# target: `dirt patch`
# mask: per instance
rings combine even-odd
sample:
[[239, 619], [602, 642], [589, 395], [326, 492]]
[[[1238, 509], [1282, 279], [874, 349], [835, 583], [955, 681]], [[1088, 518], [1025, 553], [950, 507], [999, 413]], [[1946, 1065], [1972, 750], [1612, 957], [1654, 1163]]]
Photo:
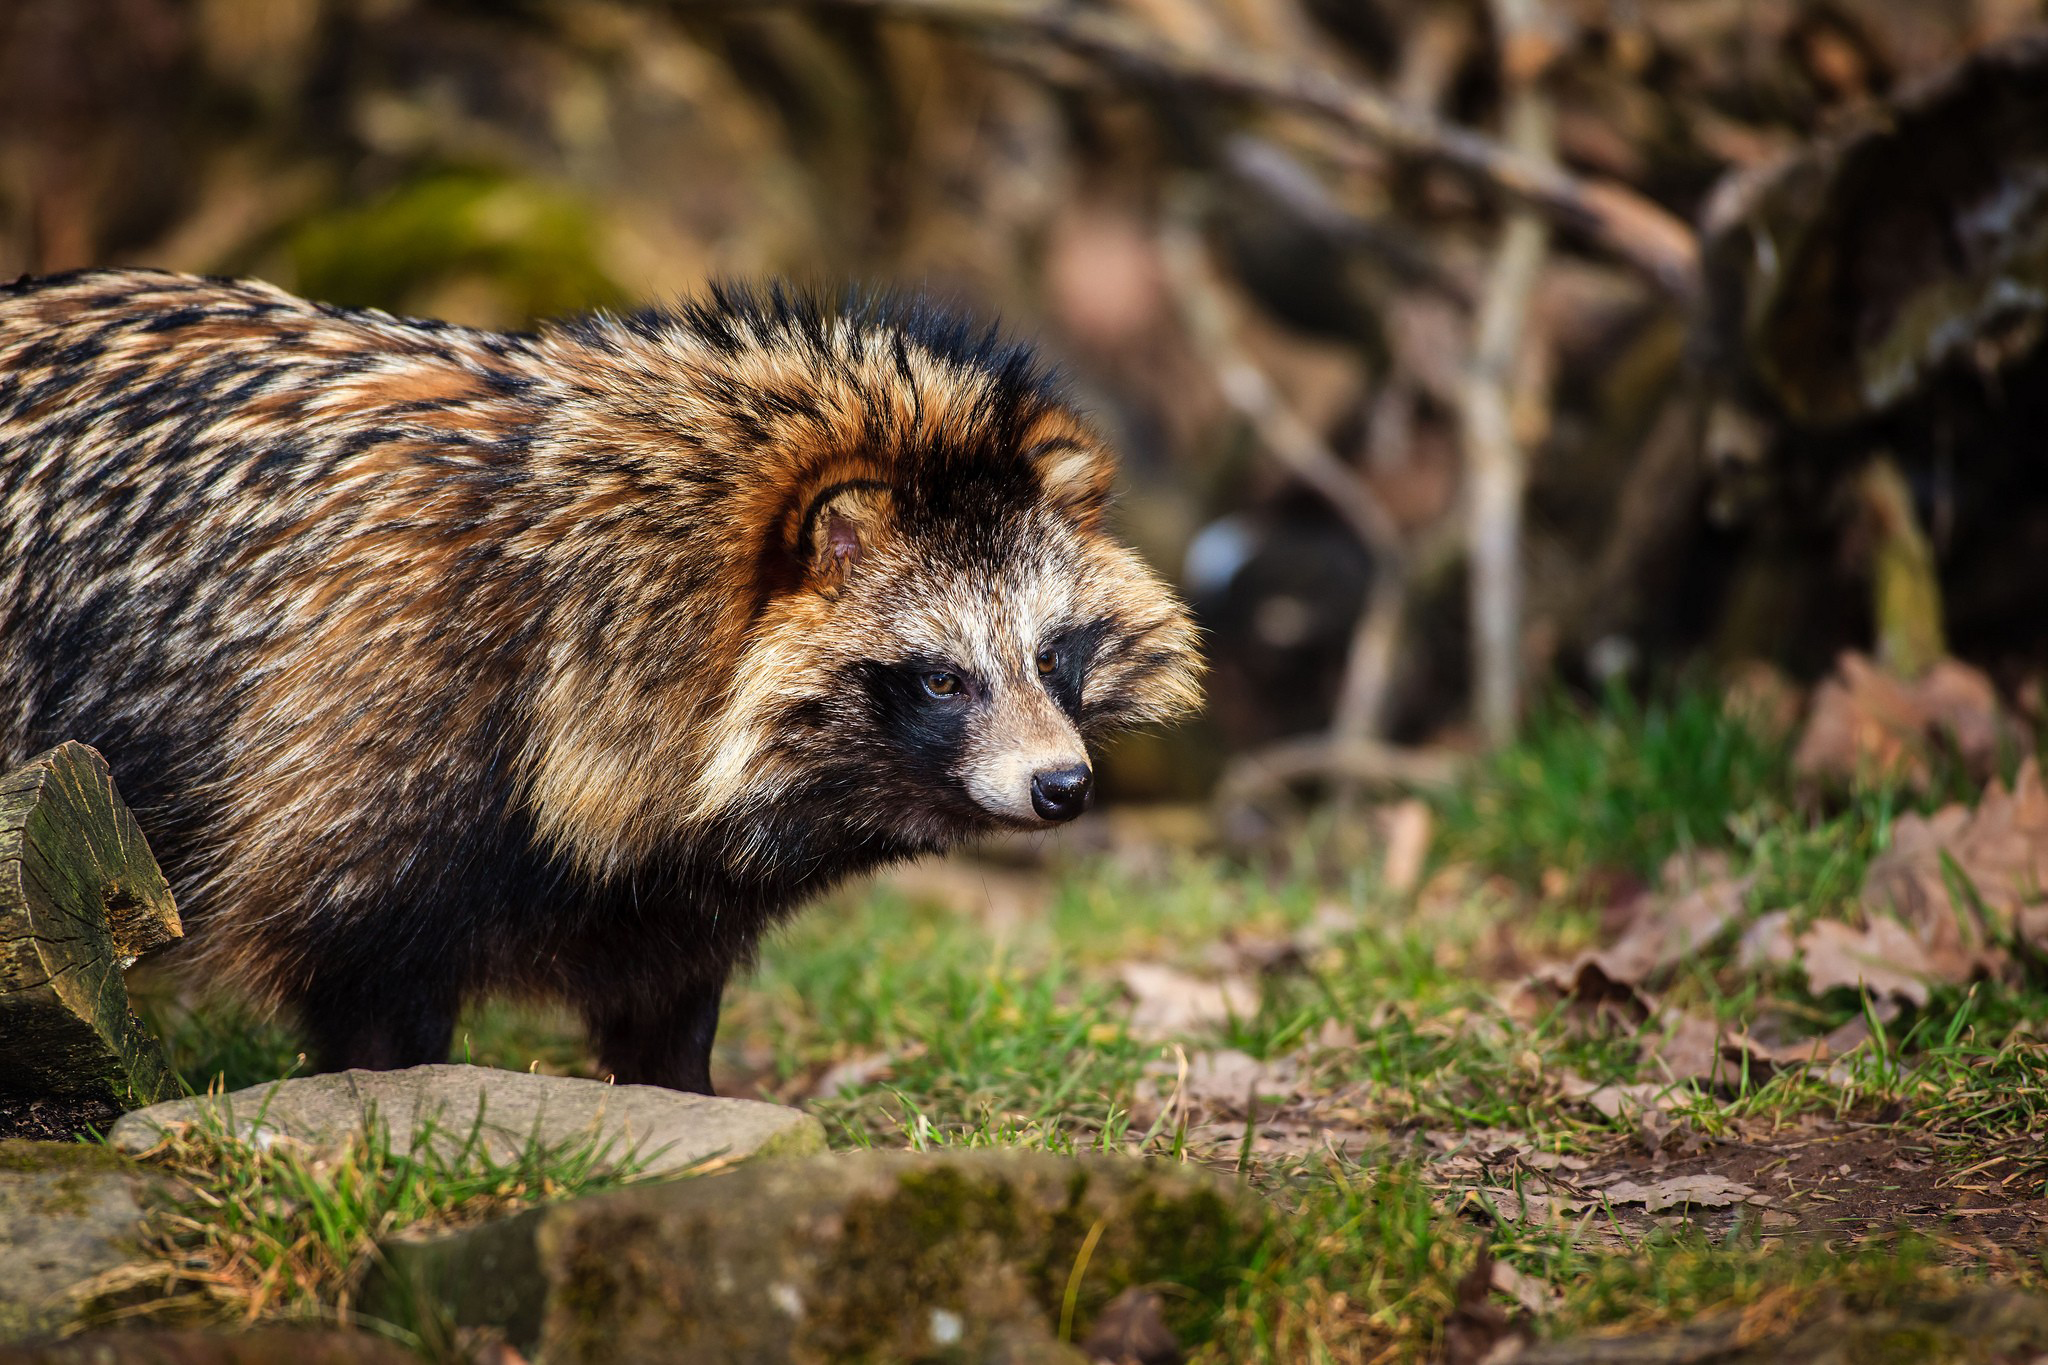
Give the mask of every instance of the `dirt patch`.
[[40, 1097], [36, 1098], [0, 1098], [0, 1139], [16, 1138], [47, 1141], [65, 1141], [94, 1132], [104, 1132], [122, 1112], [111, 1102]]
[[1904, 1226], [2007, 1247], [2035, 1246], [2048, 1228], [2048, 1201], [2041, 1197], [2044, 1164], [2039, 1149], [2016, 1144], [2010, 1152], [1967, 1160], [1948, 1155], [1927, 1135], [1890, 1127], [1819, 1124], [1799, 1133], [1769, 1140], [1712, 1144], [1693, 1156], [1667, 1157], [1660, 1176], [1709, 1171], [1749, 1186], [1768, 1199], [1770, 1209], [1795, 1219], [1797, 1228], [1833, 1239], [1857, 1240]]
[[[2042, 1198], [2044, 1162], [2038, 1150], [2017, 1143], [2007, 1152], [1962, 1159], [1946, 1152], [1928, 1135], [1886, 1126], [1816, 1121], [1792, 1132], [1748, 1140], [1727, 1140], [1653, 1155], [1635, 1147], [1581, 1159], [1583, 1171], [1516, 1171], [1518, 1191], [1534, 1188], [1547, 1203], [1532, 1205], [1539, 1215], [1582, 1217], [1589, 1208], [1600, 1211], [1585, 1225], [1592, 1233], [1637, 1236], [1653, 1227], [1692, 1226], [1718, 1236], [1739, 1219], [1753, 1220], [1765, 1236], [1801, 1233], [1846, 1245], [1906, 1227], [1939, 1235], [1965, 1256], [1971, 1247], [2033, 1248], [2048, 1234], [2048, 1201]], [[1711, 1207], [1685, 1205], [1676, 1198], [1691, 1187], [1735, 1192]], [[1616, 1192], [1645, 1189], [1669, 1190], [1664, 1208], [1618, 1201]], [[1532, 1201], [1524, 1195], [1514, 1214], [1528, 1217]]]

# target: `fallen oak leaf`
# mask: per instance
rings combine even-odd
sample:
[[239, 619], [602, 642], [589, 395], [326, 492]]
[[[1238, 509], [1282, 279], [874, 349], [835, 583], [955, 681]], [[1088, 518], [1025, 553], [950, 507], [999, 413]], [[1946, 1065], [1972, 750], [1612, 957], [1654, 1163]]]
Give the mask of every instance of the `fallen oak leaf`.
[[[1640, 897], [1628, 927], [1611, 946], [1582, 954], [1571, 962], [1536, 969], [1526, 985], [1540, 994], [1549, 993], [1599, 1014], [1619, 1012], [1636, 1024], [1651, 1016], [1652, 1006], [1640, 990], [1646, 982], [1668, 972], [1715, 940], [1743, 915], [1746, 897], [1754, 879], [1719, 876], [1701, 880], [1679, 895], [1653, 894]], [[1667, 884], [1683, 880], [1684, 874], [1666, 866]]]
[[1666, 1008], [1637, 1039], [1638, 1052], [1645, 1062], [1660, 1068], [1667, 1079], [1673, 1081], [1701, 1080], [1710, 1082], [1727, 1069], [1723, 1064], [1723, 1033], [1718, 1021], [1701, 1015]]
[[1780, 967], [1790, 965], [1798, 960], [1798, 947], [1791, 923], [1791, 912], [1777, 909], [1760, 916], [1744, 930], [1737, 944], [1737, 965], [1746, 970], [1753, 971], [1766, 967]]
[[1648, 1212], [1654, 1213], [1669, 1208], [1691, 1206], [1713, 1208], [1757, 1201], [1758, 1191], [1719, 1174], [1709, 1173], [1673, 1177], [1647, 1185], [1630, 1180], [1623, 1180], [1606, 1186], [1601, 1195], [1609, 1202], [1616, 1204], [1642, 1204]]
[[1558, 1087], [1561, 1098], [1582, 1102], [1611, 1121], [1636, 1118], [1647, 1112], [1668, 1112], [1689, 1106], [1693, 1096], [1685, 1083], [1612, 1083], [1596, 1085], [1573, 1072], [1559, 1074]]
[[1248, 1101], [1283, 1101], [1297, 1098], [1301, 1068], [1291, 1057], [1262, 1061], [1234, 1048], [1189, 1052], [1184, 1072], [1179, 1062], [1154, 1062], [1145, 1069], [1168, 1097], [1176, 1087], [1184, 1100], [1208, 1110], [1244, 1113]]
[[2046, 945], [2028, 937], [2040, 924], [2039, 910], [2048, 900], [2048, 795], [2037, 758], [2024, 761], [2009, 792], [1999, 780], [1990, 781], [1974, 811], [1954, 804], [1927, 816], [1907, 814], [1894, 823], [1891, 846], [1870, 863], [1860, 897], [1867, 916], [1887, 909], [1912, 929], [1942, 980], [1962, 981], [1996, 968], [2002, 959], [1995, 944], [2017, 940], [2037, 950]]
[[1836, 673], [1816, 687], [1807, 724], [1793, 755], [1793, 770], [1800, 778], [1830, 783], [1895, 781], [1925, 791], [1933, 771], [1933, 757], [1944, 748], [1954, 750], [1971, 773], [1984, 778], [1995, 772], [2001, 753], [2029, 748], [2025, 727], [2002, 708], [1995, 688], [1982, 672], [1953, 660], [1941, 660], [1918, 679], [1901, 679], [1854, 651], [1840, 657]]
[[[1825, 1063], [1847, 1055], [1868, 1041], [1872, 1035], [1870, 1022], [1864, 1013], [1860, 1013], [1827, 1034], [1790, 1039], [1761, 1036], [1742, 1030], [1731, 1031], [1723, 1040], [1724, 1054], [1731, 1063], [1744, 1067], [1759, 1066], [1767, 1071], [1803, 1065]], [[1894, 999], [1880, 998], [1870, 1002], [1869, 1011], [1882, 1023], [1888, 1023], [1899, 1015], [1900, 1007]]]
[[1257, 987], [1239, 976], [1207, 981], [1163, 964], [1132, 962], [1119, 968], [1120, 981], [1135, 1001], [1128, 1025], [1131, 1036], [1147, 1041], [1163, 1041], [1253, 1016], [1260, 1005]]
[[1838, 988], [1866, 991], [1876, 997], [1890, 996], [1923, 1008], [1930, 999], [1929, 981], [1938, 975], [1919, 940], [1903, 925], [1887, 916], [1876, 916], [1861, 929], [1833, 919], [1817, 921], [1798, 940], [1810, 991], [1817, 996]]

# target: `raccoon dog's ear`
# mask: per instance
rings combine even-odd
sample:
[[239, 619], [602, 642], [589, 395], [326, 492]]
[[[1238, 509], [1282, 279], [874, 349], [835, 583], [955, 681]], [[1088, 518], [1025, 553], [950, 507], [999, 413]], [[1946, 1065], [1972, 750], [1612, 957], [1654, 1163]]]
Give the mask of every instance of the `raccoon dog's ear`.
[[864, 555], [871, 551], [887, 532], [890, 518], [889, 498], [886, 486], [874, 481], [836, 483], [813, 497], [803, 520], [797, 551], [807, 586], [828, 594], [842, 587], [856, 570]]
[[1114, 465], [1108, 453], [1093, 444], [1054, 438], [1034, 446], [1026, 453], [1048, 502], [1066, 513], [1085, 529], [1096, 529], [1105, 514], [1113, 487]]

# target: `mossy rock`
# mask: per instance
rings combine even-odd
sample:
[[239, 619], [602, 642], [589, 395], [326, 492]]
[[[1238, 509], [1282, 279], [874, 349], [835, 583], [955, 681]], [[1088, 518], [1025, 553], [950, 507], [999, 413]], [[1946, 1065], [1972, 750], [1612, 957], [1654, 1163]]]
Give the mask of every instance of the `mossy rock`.
[[1113, 1295], [1132, 1285], [1167, 1286], [1170, 1324], [1187, 1340], [1198, 1339], [1266, 1228], [1266, 1208], [1254, 1194], [1202, 1172], [1165, 1163], [991, 1150], [938, 1153], [865, 1152], [759, 1165], [729, 1174], [644, 1186], [529, 1211], [506, 1221], [427, 1241], [399, 1241], [385, 1247], [386, 1265], [366, 1295], [365, 1310], [428, 1329], [490, 1324], [552, 1364], [625, 1359], [650, 1362], [1024, 1361], [1059, 1358], [1058, 1324], [1078, 1338]]
[[106, 1272], [144, 1259], [140, 1235], [151, 1179], [131, 1162], [97, 1144], [0, 1141], [0, 1341], [53, 1334], [74, 1323], [94, 1300], [94, 1282]]

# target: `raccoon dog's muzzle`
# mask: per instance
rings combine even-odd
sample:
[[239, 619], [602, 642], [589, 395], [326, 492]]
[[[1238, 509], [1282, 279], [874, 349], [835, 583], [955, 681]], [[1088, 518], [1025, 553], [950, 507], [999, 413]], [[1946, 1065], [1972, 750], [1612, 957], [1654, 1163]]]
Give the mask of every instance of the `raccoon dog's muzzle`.
[[990, 707], [970, 736], [962, 772], [968, 792], [982, 808], [1005, 821], [1030, 825], [1064, 823], [1082, 814], [1092, 790], [1092, 769], [1080, 735], [1070, 720], [1037, 687], [1028, 687]]

